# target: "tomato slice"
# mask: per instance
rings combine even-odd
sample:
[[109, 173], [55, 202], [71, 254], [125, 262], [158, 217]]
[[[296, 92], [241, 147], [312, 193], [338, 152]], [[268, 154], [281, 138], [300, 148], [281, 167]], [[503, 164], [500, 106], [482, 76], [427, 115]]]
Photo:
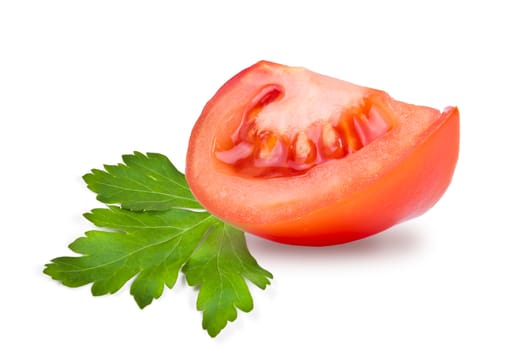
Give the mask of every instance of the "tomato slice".
[[435, 109], [396, 101], [383, 91], [363, 87], [297, 67], [290, 67], [266, 61], [262, 61], [242, 71], [225, 83], [206, 105], [192, 132], [189, 143], [186, 174], [191, 190], [204, 207], [223, 220], [247, 232], [282, 243], [319, 246], [344, 243], [369, 236], [427, 211], [439, 200], [451, 182], [458, 156], [459, 142], [459, 115], [457, 107], [447, 107], [441, 112]]

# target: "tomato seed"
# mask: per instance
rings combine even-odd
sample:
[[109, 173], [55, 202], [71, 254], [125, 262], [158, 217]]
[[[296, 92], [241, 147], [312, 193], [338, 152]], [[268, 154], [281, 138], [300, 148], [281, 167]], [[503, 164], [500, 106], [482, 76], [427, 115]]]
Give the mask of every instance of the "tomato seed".
[[325, 158], [340, 158], [345, 155], [343, 147], [343, 143], [341, 138], [336, 129], [331, 125], [327, 123], [322, 127], [321, 138], [321, 152]]
[[281, 139], [273, 133], [269, 132], [264, 132], [260, 134], [260, 139], [258, 145], [259, 146], [257, 152], [254, 162], [255, 165], [259, 167], [278, 166], [282, 166], [287, 158], [287, 150], [283, 143]]
[[296, 135], [295, 139], [293, 143], [292, 151], [293, 155], [293, 162], [300, 164], [308, 164], [313, 162], [316, 158], [316, 147], [313, 141], [309, 140], [306, 134], [302, 131]]

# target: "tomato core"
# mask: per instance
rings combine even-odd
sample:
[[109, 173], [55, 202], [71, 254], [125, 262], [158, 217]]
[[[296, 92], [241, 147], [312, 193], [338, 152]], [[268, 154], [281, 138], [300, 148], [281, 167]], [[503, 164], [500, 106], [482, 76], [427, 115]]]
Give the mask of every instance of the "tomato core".
[[[229, 166], [238, 174], [247, 176], [267, 178], [302, 174], [317, 165], [333, 159], [340, 159], [358, 151], [392, 129], [394, 122], [393, 113], [379, 99], [375, 99], [373, 94], [364, 96], [359, 103], [343, 107], [337, 116], [319, 116], [310, 119], [310, 124], [299, 130], [286, 131], [267, 128], [262, 120], [270, 117], [265, 112], [265, 108], [272, 103], [278, 103], [286, 94], [283, 88], [278, 85], [267, 85], [251, 101], [244, 110], [239, 124], [230, 138], [231, 142], [227, 145], [216, 145], [214, 152], [216, 159]], [[287, 117], [278, 115], [277, 119]]]

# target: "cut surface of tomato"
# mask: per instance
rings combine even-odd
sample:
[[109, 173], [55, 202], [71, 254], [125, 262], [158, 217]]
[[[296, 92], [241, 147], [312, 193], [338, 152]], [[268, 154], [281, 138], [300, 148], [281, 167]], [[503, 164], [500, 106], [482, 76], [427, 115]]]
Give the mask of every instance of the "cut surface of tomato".
[[191, 134], [187, 156], [186, 174], [191, 190], [205, 208], [223, 220], [243, 230], [278, 242], [302, 245], [328, 245], [344, 243], [369, 236], [425, 212], [439, 200], [451, 181], [458, 156], [459, 140], [459, 115], [457, 107], [446, 107], [442, 113], [435, 109], [396, 101], [383, 91], [360, 86], [300, 68], [262, 61], [242, 71], [225, 83], [206, 105]]

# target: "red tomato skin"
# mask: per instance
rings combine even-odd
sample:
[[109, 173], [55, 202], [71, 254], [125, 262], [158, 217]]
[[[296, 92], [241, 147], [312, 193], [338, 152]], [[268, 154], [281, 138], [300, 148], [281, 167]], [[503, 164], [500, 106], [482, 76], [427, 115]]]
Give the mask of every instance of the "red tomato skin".
[[[400, 140], [394, 140], [398, 135], [396, 131], [384, 136], [382, 142], [374, 142], [352, 155], [316, 166], [303, 175], [268, 179], [241, 177], [214, 157], [214, 145], [225, 133], [234, 129], [245, 106], [257, 90], [274, 79], [277, 74], [288, 67], [262, 61], [240, 72], [226, 83], [206, 105], [192, 132], [188, 148], [186, 174], [191, 190], [204, 207], [219, 218], [247, 232], [278, 242], [297, 245], [318, 246], [340, 244], [360, 239], [385, 230], [391, 226], [422, 214], [433, 206], [445, 192], [452, 179], [459, 152], [459, 113], [457, 107], [448, 107], [442, 114], [437, 110], [396, 101], [381, 91], [359, 87], [378, 95], [390, 105], [397, 116], [414, 115], [432, 121], [406, 145]], [[374, 158], [381, 154], [385, 166], [373, 171], [366, 164], [380, 162]], [[393, 157], [383, 157], [390, 151]], [[347, 172], [351, 180], [346, 179]]]

